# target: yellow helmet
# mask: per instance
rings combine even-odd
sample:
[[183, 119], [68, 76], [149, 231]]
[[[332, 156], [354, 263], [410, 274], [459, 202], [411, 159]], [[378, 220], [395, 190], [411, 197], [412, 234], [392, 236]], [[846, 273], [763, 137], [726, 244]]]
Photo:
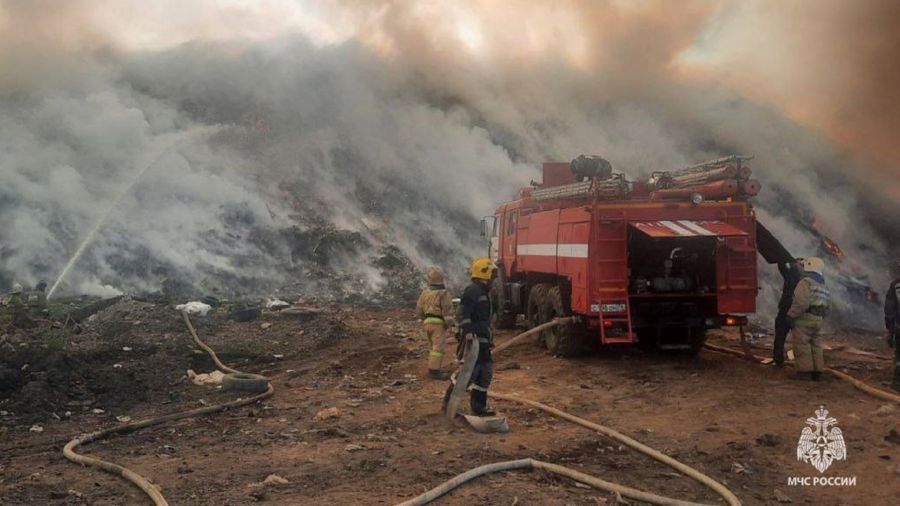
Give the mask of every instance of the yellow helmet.
[[489, 280], [491, 279], [495, 267], [489, 258], [485, 257], [480, 257], [473, 260], [471, 266], [471, 277], [476, 279]]

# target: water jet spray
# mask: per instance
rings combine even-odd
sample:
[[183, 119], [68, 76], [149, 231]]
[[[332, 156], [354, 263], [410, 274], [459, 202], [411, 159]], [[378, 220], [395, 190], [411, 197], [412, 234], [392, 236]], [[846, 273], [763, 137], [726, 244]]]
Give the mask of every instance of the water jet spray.
[[158, 163], [175, 148], [193, 138], [202, 134], [211, 134], [220, 128], [208, 125], [203, 127], [194, 127], [185, 132], [183, 137], [170, 142], [143, 167], [139, 170], [105, 210], [81, 242], [49, 290], [47, 296], [48, 301], [53, 296], [58, 287], [76, 264], [88, 247], [93, 241], [96, 235], [105, 224], [112, 212], [131, 191], [143, 177], [147, 171]]

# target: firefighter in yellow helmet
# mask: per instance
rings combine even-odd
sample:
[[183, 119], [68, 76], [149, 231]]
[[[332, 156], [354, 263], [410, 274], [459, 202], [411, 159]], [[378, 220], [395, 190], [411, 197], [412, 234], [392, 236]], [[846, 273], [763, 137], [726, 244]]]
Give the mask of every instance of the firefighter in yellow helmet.
[[452, 300], [444, 284], [444, 275], [438, 267], [431, 267], [427, 273], [426, 280], [428, 285], [421, 293], [416, 306], [417, 316], [423, 323], [425, 333], [429, 343], [428, 374], [433, 379], [445, 380], [449, 378], [449, 371], [444, 369], [445, 365], [451, 361], [445, 359], [445, 349], [447, 330], [453, 323], [453, 315]]
[[824, 356], [820, 341], [821, 327], [830, 307], [830, 293], [825, 284], [823, 259], [816, 257], [807, 257], [802, 260], [803, 276], [795, 288], [792, 303], [786, 314], [791, 328], [792, 345], [794, 350], [796, 372], [793, 378], [818, 381], [825, 369]]
[[[470, 398], [470, 406], [473, 414], [477, 416], [491, 416], [495, 413], [487, 407], [488, 390], [493, 376], [493, 364], [491, 350], [493, 345], [490, 324], [491, 316], [490, 287], [495, 267], [489, 258], [475, 258], [471, 265], [471, 283], [463, 292], [457, 314], [457, 321], [460, 328], [460, 334], [465, 339], [460, 341], [459, 353], [465, 347], [461, 345], [466, 341], [477, 339], [479, 343], [479, 353], [470, 380], [472, 387]], [[444, 408], [445, 410], [454, 386], [451, 382], [444, 396]]]

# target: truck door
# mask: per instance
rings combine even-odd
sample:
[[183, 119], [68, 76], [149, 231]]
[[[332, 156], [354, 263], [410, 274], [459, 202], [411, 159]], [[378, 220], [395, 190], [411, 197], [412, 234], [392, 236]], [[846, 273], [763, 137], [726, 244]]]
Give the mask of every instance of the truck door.
[[501, 222], [504, 214], [497, 214], [493, 222], [490, 236], [489, 255], [490, 259], [496, 264], [500, 258], [501, 238], [499, 232], [501, 228]]
[[503, 230], [502, 251], [502, 257], [504, 265], [508, 274], [514, 265], [516, 258], [518, 220], [519, 210], [513, 210], [505, 214], [505, 221]]

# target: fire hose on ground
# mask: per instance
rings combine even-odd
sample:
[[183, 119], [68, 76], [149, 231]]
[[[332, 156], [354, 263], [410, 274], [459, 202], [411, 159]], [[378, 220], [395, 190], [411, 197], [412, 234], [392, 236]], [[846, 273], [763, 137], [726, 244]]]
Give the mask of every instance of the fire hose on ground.
[[[64, 456], [70, 461], [87, 466], [97, 467], [106, 472], [122, 477], [140, 488], [153, 502], [155, 506], [168, 506], [169, 504], [156, 486], [139, 474], [123, 466], [97, 458], [82, 455], [76, 452], [77, 447], [104, 439], [114, 434], [128, 434], [149, 427], [164, 423], [223, 411], [229, 409], [251, 404], [270, 397], [274, 394], [274, 388], [269, 382], [265, 391], [245, 399], [239, 399], [225, 403], [162, 416], [150, 419], [118, 426], [77, 437], [68, 442], [63, 449]], [[184, 320], [196, 344], [210, 355], [217, 367], [238, 377], [251, 377], [239, 371], [224, 365], [213, 350], [200, 340], [187, 314], [182, 312]]]
[[[858, 389], [868, 394], [881, 399], [900, 403], [900, 395], [885, 391], [872, 386], [848, 374], [833, 368], [826, 368], [825, 371], [840, 379], [848, 382]], [[730, 348], [710, 344], [706, 344], [705, 347], [710, 350], [715, 352], [737, 356], [743, 358], [749, 359], [759, 364], [763, 364], [756, 356], [748, 356], [746, 352], [735, 350]]]
[[[118, 426], [77, 437], [66, 444], [63, 451], [66, 458], [72, 462], [95, 467], [128, 480], [140, 489], [158, 506], [165, 506], [169, 504], [156, 486], [139, 474], [121, 465], [76, 453], [76, 448], [115, 434], [126, 434], [167, 422], [214, 413], [254, 403], [274, 395], [274, 388], [269, 382], [265, 391], [247, 398]], [[599, 489], [618, 493], [625, 497], [654, 504], [683, 506], [697, 504], [642, 491], [610, 482], [558, 465], [528, 458], [484, 465], [461, 474], [413, 499], [403, 502], [399, 506], [425, 505], [474, 478], [492, 473], [520, 469], [537, 469], [566, 477]], [[718, 494], [731, 506], [741, 505], [739, 499], [723, 485], [694, 469], [613, 429], [597, 424], [535, 401], [497, 392], [489, 392], [493, 398], [527, 405], [595, 431], [614, 439], [635, 450], [669, 466], [704, 485]], [[478, 349], [477, 342], [467, 347], [466, 358], [446, 411], [454, 414], [471, 375]], [[495, 354], [525, 339], [551, 327], [569, 323], [570, 318], [558, 318], [516, 336], [494, 350]], [[245, 374], [222, 364], [214, 350], [200, 340], [187, 314], [181, 313], [195, 343], [210, 355], [217, 367], [234, 375]], [[827, 369], [830, 373], [873, 395], [889, 400], [900, 402], [900, 397], [874, 388], [837, 370]], [[712, 345], [706, 346], [713, 351], [741, 356], [745, 356], [742, 352]]]
[[[457, 487], [477, 477], [496, 472], [518, 469], [540, 469], [567, 477], [599, 489], [618, 493], [625, 497], [659, 505], [691, 505], [696, 504], [650, 493], [613, 483], [561, 466], [532, 459], [522, 459], [490, 464], [467, 471], [410, 500], [404, 502], [397, 506], [418, 506], [427, 504]], [[586, 420], [541, 403], [511, 395], [490, 391], [489, 395], [494, 398], [527, 405], [595, 431], [616, 440], [637, 451], [667, 465], [702, 484], [717, 493], [731, 506], [740, 506], [740, 500], [723, 485], [693, 468], [615, 430]], [[478, 355], [478, 340], [472, 340], [467, 345], [464, 352], [463, 364], [457, 374], [455, 384], [446, 408], [448, 419], [454, 419], [461, 398], [465, 391]], [[494, 349], [492, 353], [496, 354], [527, 338], [552, 327], [569, 323], [572, 319], [567, 317], [553, 320], [535, 327], [514, 337]]]

